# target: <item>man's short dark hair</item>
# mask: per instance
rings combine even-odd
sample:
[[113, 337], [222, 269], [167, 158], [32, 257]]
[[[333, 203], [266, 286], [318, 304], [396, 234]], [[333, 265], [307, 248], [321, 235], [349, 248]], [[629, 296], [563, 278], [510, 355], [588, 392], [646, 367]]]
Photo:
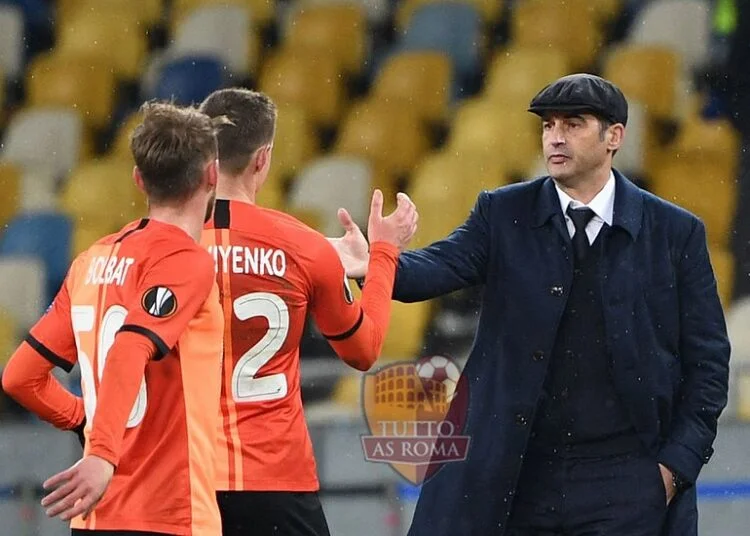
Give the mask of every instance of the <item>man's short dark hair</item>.
[[226, 116], [234, 125], [223, 129], [218, 136], [220, 168], [223, 172], [234, 176], [242, 172], [248, 165], [252, 156], [259, 148], [272, 142], [275, 135], [277, 108], [270, 97], [263, 93], [242, 88], [229, 88], [216, 91], [207, 97], [201, 105], [199, 110], [211, 117]]
[[145, 190], [150, 200], [159, 203], [174, 201], [184, 201], [196, 192], [200, 184], [205, 164], [218, 156], [217, 138], [217, 126], [227, 121], [223, 118], [213, 119], [194, 108], [178, 106], [170, 103], [152, 101], [146, 103], [141, 107], [142, 121], [135, 129], [131, 138], [130, 146], [135, 162], [143, 179]]

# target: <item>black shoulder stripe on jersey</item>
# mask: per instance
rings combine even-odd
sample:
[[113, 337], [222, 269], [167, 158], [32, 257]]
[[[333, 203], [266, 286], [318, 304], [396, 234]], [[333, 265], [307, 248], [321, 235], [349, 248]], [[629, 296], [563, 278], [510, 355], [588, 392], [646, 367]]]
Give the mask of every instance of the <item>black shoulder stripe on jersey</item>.
[[138, 226], [126, 232], [121, 236], [117, 238], [116, 242], [120, 242], [124, 240], [128, 236], [136, 231], [141, 230], [146, 227], [149, 222], [149, 218], [142, 218], [139, 223]]
[[223, 199], [216, 199], [214, 207], [214, 226], [218, 229], [228, 229], [230, 226], [230, 201]]
[[44, 358], [54, 365], [60, 368], [69, 374], [75, 365], [70, 363], [52, 351], [30, 334], [28, 334], [25, 340], [32, 348]]
[[149, 329], [141, 326], [129, 324], [126, 324], [121, 327], [119, 331], [137, 333], [147, 337], [152, 342], [153, 342], [157, 349], [157, 353], [153, 356], [152, 360], [158, 361], [167, 355], [170, 350], [161, 338], [155, 333]]
[[360, 309], [360, 314], [358, 319], [354, 326], [345, 332], [337, 335], [322, 335], [327, 339], [331, 341], [339, 341], [344, 340], [350, 337], [358, 330], [362, 323], [364, 318], [364, 313], [362, 309]]

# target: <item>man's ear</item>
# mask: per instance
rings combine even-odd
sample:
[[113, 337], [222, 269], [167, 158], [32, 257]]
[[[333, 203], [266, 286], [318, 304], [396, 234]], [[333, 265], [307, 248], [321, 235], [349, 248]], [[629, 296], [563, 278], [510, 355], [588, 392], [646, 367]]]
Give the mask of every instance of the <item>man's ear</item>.
[[253, 158], [254, 160], [254, 169], [255, 173], [258, 173], [270, 166], [270, 162], [272, 147], [273, 146], [269, 144], [261, 147], [257, 150]]
[[133, 179], [138, 189], [144, 193], [146, 193], [145, 185], [140, 171], [137, 166], [134, 166], [132, 174]]
[[625, 127], [621, 123], [617, 123], [610, 126], [607, 130], [607, 134], [606, 138], [607, 144], [607, 149], [610, 151], [615, 151], [621, 148], [624, 141], [625, 131]]
[[209, 162], [206, 168], [206, 180], [208, 188], [213, 190], [216, 186], [218, 181], [218, 175], [219, 161], [217, 157]]

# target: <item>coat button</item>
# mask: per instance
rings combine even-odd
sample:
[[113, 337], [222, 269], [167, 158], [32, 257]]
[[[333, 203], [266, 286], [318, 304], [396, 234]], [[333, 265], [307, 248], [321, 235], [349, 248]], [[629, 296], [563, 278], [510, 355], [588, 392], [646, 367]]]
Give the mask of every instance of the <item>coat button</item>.
[[533, 360], [538, 362], [543, 360], [545, 356], [543, 351], [539, 350], [538, 350], [534, 352], [532, 356]]
[[516, 415], [516, 423], [520, 426], [525, 426], [528, 424], [528, 420], [525, 415], [519, 413], [519, 414]]
[[553, 285], [555, 286], [550, 287], [549, 291], [551, 295], [557, 297], [561, 297], [564, 295], [564, 291], [563, 287], [558, 285]]

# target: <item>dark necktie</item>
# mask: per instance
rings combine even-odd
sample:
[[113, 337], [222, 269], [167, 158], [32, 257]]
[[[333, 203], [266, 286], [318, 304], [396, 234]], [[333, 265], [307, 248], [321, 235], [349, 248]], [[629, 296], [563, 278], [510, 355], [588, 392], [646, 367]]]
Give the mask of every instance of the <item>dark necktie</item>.
[[590, 247], [589, 241], [586, 232], [586, 227], [595, 214], [590, 208], [584, 208], [574, 209], [568, 205], [567, 213], [573, 222], [575, 227], [575, 233], [572, 239], [576, 264], [579, 264], [585, 257]]

